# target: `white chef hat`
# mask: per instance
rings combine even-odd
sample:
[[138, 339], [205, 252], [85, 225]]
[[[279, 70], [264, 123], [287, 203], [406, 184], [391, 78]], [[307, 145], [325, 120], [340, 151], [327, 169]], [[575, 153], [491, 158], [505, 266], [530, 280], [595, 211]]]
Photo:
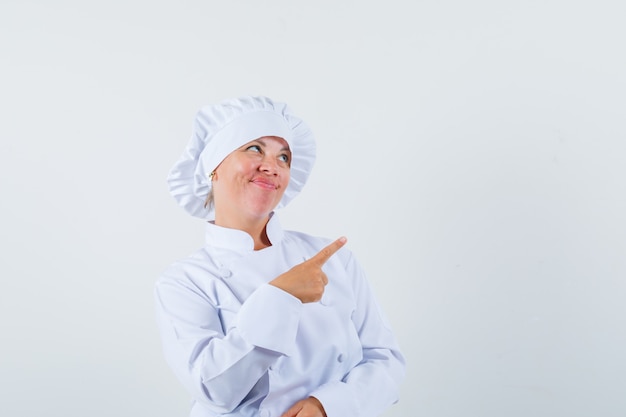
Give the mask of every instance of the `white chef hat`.
[[292, 154], [289, 184], [277, 208], [284, 207], [299, 193], [305, 184], [314, 164], [316, 147], [312, 132], [304, 122], [293, 114], [285, 103], [277, 103], [266, 97], [260, 96], [246, 96], [223, 101], [217, 104], [202, 107], [195, 117], [192, 136], [183, 154], [171, 169], [167, 179], [170, 192], [176, 201], [191, 215], [210, 220], [215, 216], [212, 207], [204, 207], [207, 196], [211, 188], [210, 173], [233, 151], [251, 141], [264, 136], [275, 136], [283, 138], [289, 145]]

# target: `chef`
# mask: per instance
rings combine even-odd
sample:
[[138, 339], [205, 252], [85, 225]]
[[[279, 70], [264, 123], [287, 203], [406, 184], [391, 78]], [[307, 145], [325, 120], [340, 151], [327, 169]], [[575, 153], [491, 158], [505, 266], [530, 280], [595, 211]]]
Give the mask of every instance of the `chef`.
[[404, 376], [405, 365], [395, 337], [366, 279], [364, 271], [347, 247], [345, 237], [331, 240], [281, 228], [276, 210], [288, 204], [303, 189], [315, 161], [315, 142], [310, 128], [285, 105], [265, 97], [245, 96], [201, 108], [195, 118], [191, 140], [168, 176], [169, 189], [176, 201], [190, 214], [205, 220], [205, 246], [167, 268], [155, 284], [156, 315], [166, 361], [192, 398], [190, 417], [234, 416], [241, 417], [377, 417], [398, 400], [399, 386]]

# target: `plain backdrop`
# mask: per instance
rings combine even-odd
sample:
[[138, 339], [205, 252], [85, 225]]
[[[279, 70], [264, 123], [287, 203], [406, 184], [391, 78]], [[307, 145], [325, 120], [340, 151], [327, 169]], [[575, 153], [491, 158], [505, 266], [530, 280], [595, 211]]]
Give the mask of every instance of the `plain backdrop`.
[[203, 245], [203, 221], [187, 216], [168, 194], [165, 177], [190, 137], [192, 120], [200, 106], [243, 94], [262, 94], [286, 103], [315, 130], [319, 157], [305, 191], [279, 214], [284, 227], [326, 237], [347, 236], [396, 332], [408, 363], [400, 400], [384, 417], [426, 416], [431, 417], [623, 417], [626, 413], [626, 31], [624, 2], [616, 0], [468, 1], [279, 1], [1, 0], [0, 7], [0, 330], [0, 416], [106, 417], [115, 416], [179, 417], [188, 415], [189, 398], [163, 361], [153, 313], [152, 288], [163, 268]]

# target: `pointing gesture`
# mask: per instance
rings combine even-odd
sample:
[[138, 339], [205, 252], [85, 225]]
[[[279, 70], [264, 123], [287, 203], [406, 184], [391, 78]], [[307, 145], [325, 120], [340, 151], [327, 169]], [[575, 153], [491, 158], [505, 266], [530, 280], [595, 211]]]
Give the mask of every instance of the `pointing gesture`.
[[295, 266], [288, 271], [280, 275], [269, 283], [287, 292], [297, 298], [303, 303], [315, 302], [320, 300], [324, 292], [324, 288], [328, 281], [326, 276], [322, 269], [323, 265], [342, 247], [344, 246], [347, 240], [345, 237], [341, 237], [325, 247], [319, 252], [311, 258]]

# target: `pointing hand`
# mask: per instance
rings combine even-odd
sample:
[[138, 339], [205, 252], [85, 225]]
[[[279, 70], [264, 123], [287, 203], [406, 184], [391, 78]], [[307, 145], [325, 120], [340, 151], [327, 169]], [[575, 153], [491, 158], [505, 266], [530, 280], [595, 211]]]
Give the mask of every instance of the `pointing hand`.
[[289, 293], [299, 299], [303, 303], [315, 302], [320, 300], [324, 292], [324, 288], [328, 281], [326, 276], [322, 269], [323, 265], [342, 247], [344, 246], [347, 240], [345, 237], [341, 237], [324, 248], [311, 258], [295, 266], [288, 271], [282, 274], [269, 283]]

